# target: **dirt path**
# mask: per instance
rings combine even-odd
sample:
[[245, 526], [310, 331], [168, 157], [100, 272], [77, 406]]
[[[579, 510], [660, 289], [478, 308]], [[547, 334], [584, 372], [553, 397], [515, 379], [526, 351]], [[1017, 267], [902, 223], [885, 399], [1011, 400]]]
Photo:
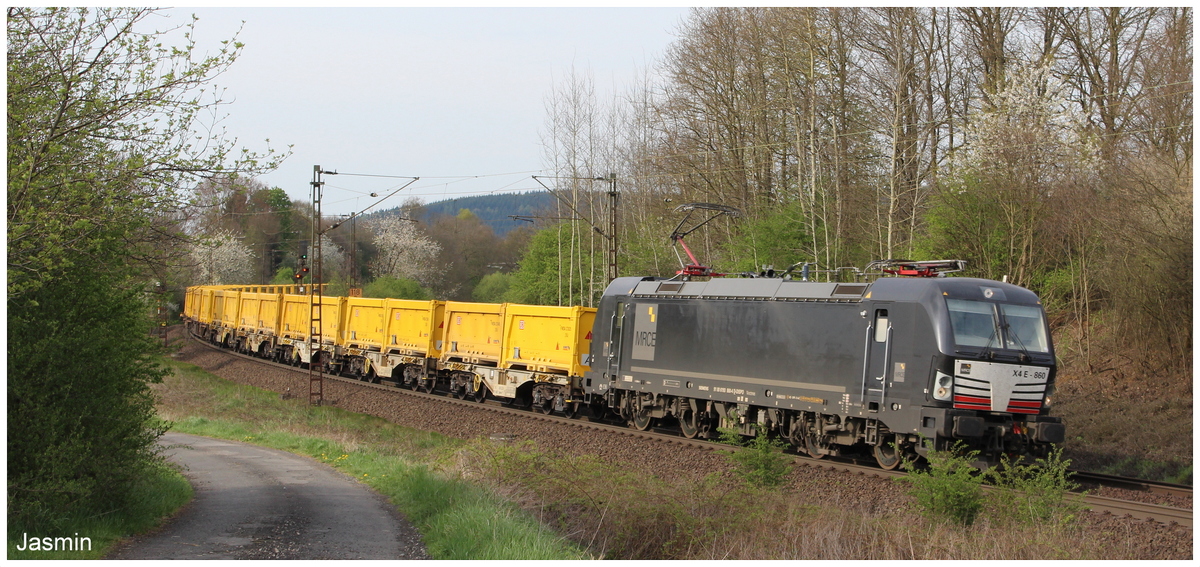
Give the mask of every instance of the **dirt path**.
[[419, 534], [380, 494], [319, 462], [290, 453], [246, 444], [169, 432], [161, 438], [170, 461], [184, 465], [184, 473], [195, 489], [195, 498], [180, 515], [156, 533], [131, 541], [109, 556], [113, 559], [428, 559]]

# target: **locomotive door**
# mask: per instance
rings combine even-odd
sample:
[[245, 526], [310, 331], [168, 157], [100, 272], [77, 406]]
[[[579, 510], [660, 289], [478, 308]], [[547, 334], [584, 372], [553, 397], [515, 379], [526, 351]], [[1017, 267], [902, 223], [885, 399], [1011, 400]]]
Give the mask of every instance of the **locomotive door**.
[[609, 339], [606, 353], [608, 369], [608, 375], [610, 380], [617, 380], [620, 370], [621, 354], [623, 341], [625, 310], [625, 302], [618, 301], [615, 306], [610, 327]]
[[871, 323], [868, 328], [865, 344], [862, 395], [861, 404], [871, 412], [876, 412], [884, 409], [887, 392], [887, 374], [892, 353], [893, 329], [889, 316], [889, 310], [884, 308], [876, 308], [873, 313]]

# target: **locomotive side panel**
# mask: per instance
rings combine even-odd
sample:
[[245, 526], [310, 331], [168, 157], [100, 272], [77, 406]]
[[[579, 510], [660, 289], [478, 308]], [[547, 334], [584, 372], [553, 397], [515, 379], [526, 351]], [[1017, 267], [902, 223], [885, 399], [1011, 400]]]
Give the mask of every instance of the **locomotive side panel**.
[[630, 302], [625, 328], [630, 335], [622, 338], [625, 349], [618, 387], [668, 394], [773, 407], [819, 411], [850, 411], [857, 400], [857, 387], [862, 367], [862, 338], [866, 325], [853, 304], [813, 304], [755, 301], [709, 300], [637, 300]]

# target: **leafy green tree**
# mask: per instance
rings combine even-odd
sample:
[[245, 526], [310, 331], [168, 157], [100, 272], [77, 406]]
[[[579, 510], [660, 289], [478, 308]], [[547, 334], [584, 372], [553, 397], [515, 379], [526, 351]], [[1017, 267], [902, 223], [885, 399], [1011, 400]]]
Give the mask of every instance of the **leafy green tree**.
[[363, 297], [426, 300], [434, 298], [431, 293], [414, 280], [385, 276], [376, 279], [363, 288]]
[[766, 264], [781, 270], [794, 263], [803, 259], [805, 250], [811, 249], [812, 239], [804, 218], [800, 201], [794, 201], [786, 205], [779, 206], [759, 218], [746, 222], [738, 235], [731, 239], [726, 247], [726, 255], [732, 259], [731, 265], [720, 267], [720, 270], [757, 272]]
[[200, 178], [220, 173], [252, 173], [274, 165], [275, 158], [246, 152], [237, 156], [226, 134], [202, 122], [221, 101], [205, 88], [210, 79], [230, 66], [242, 46], [227, 40], [214, 55], [197, 57], [190, 25], [182, 47], [164, 44], [163, 33], [144, 33], [152, 10], [127, 8], [65, 9], [8, 8], [7, 94], [8, 378], [8, 504], [10, 529], [58, 530], [67, 518], [119, 512], [148, 467], [156, 466], [153, 443], [164, 428], [154, 415], [149, 385], [164, 375], [151, 356], [158, 351], [147, 335], [150, 311], [145, 294], [164, 264], [187, 254], [178, 213]]
[[[527, 251], [521, 260], [519, 269], [514, 273], [510, 287], [504, 296], [506, 301], [539, 305], [588, 305], [588, 291], [585, 285], [585, 274], [578, 270], [571, 271], [567, 261], [570, 243], [569, 225], [561, 224], [537, 232], [530, 241]], [[575, 249], [577, 264], [587, 264], [587, 250]], [[593, 295], [597, 297], [604, 291], [602, 287], [593, 291]]]
[[271, 285], [289, 285], [295, 283], [295, 280], [294, 276], [296, 272], [294, 268], [284, 266], [277, 269], [270, 282]]
[[498, 303], [503, 302], [505, 295], [511, 286], [513, 277], [511, 274], [497, 272], [483, 276], [472, 292], [472, 299], [477, 302], [494, 303]]

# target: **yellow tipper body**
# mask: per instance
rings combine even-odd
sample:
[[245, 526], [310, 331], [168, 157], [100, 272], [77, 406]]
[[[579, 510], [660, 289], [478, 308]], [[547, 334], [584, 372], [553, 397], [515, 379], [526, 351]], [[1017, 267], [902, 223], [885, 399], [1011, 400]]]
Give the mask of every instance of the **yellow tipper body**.
[[280, 318], [282, 303], [281, 285], [275, 287], [269, 288], [267, 292], [260, 294], [259, 315], [258, 331], [265, 334], [276, 335], [280, 324]]
[[199, 304], [197, 308], [197, 321], [203, 324], [210, 324], [214, 322], [213, 314], [214, 306], [214, 295], [218, 288], [211, 286], [201, 286], [197, 292], [198, 296]]
[[237, 330], [245, 332], [253, 332], [257, 330], [259, 319], [260, 294], [248, 291], [241, 292], [239, 300], [240, 304], [237, 325]]
[[390, 353], [412, 356], [440, 357], [443, 341], [445, 302], [433, 300], [428, 301], [393, 299], [387, 299], [385, 305], [385, 322], [386, 326], [384, 350]]
[[538, 306], [515, 304], [505, 304], [503, 315], [504, 321], [504, 334], [502, 368], [506, 368], [558, 373], [579, 376], [590, 368], [582, 363], [582, 356], [590, 353], [591, 332], [597, 309], [577, 306], [570, 307]]
[[300, 339], [307, 339], [310, 332], [315, 332], [316, 323], [310, 319], [319, 317], [321, 321], [321, 337], [320, 342], [332, 344], [339, 339], [339, 330], [342, 325], [340, 308], [345, 298], [326, 296], [320, 296], [321, 303], [319, 307], [310, 310], [310, 295], [283, 294], [282, 298], [283, 304], [283, 311], [280, 319], [281, 331], [283, 338]]
[[240, 307], [239, 303], [241, 291], [237, 289], [216, 289], [213, 293], [213, 311], [212, 316], [214, 324], [219, 324], [225, 328], [230, 329], [236, 329], [239, 323], [239, 315]]
[[344, 345], [348, 348], [355, 348], [379, 351], [383, 344], [386, 327], [385, 314], [385, 299], [350, 297], [345, 299], [345, 305], [342, 311], [344, 335]]
[[307, 339], [309, 331], [310, 309], [309, 295], [291, 294], [283, 294], [282, 299], [282, 311], [280, 321], [281, 328], [280, 333], [284, 338], [293, 339]]
[[183, 312], [183, 316], [196, 321], [198, 314], [198, 288], [195, 286], [191, 286], [185, 289], [185, 299]]
[[[274, 334], [279, 321], [280, 294], [263, 291], [243, 291], [241, 295], [241, 311], [239, 317], [238, 330], [268, 335]], [[269, 288], [250, 288], [254, 290], [264, 290]]]
[[458, 302], [450, 301], [445, 304], [444, 334], [441, 360], [478, 364], [481, 363], [498, 364], [501, 356], [503, 304]]

